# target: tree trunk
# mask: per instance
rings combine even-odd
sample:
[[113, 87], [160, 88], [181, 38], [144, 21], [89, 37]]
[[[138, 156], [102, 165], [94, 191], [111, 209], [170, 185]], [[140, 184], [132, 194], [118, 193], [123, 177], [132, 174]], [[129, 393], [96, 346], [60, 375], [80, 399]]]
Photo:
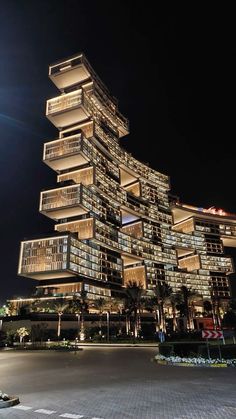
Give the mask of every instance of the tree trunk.
[[155, 310], [154, 314], [155, 320], [155, 327], [156, 333], [158, 332], [160, 328], [159, 319], [158, 310]]
[[135, 307], [134, 312], [134, 337], [137, 338], [138, 336], [138, 321], [137, 310]]
[[163, 301], [161, 301], [160, 306], [160, 312], [161, 316], [160, 321], [160, 329], [164, 332], [166, 333], [165, 315], [164, 312], [164, 305]]
[[61, 331], [61, 315], [63, 314], [59, 313], [58, 314], [58, 326], [57, 333], [58, 339], [60, 337]]
[[102, 313], [100, 313], [99, 316], [99, 334], [101, 337], [102, 333]]
[[175, 332], [177, 329], [177, 325], [176, 312], [176, 308], [174, 303], [172, 303], [172, 309], [173, 325], [173, 331]]
[[80, 330], [80, 341], [84, 341], [85, 340], [84, 325], [84, 313], [82, 309], [81, 315]]
[[126, 334], [129, 335], [130, 329], [130, 320], [127, 314], [126, 317]]

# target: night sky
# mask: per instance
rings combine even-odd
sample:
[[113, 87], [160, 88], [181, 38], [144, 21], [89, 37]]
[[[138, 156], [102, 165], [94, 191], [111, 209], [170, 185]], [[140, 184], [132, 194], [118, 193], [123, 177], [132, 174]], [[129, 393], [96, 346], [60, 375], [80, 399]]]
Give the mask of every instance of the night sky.
[[236, 212], [235, 188], [235, 106], [236, 100], [235, 61], [235, 24], [232, 10], [183, 9], [153, 12], [152, 1], [143, 2], [142, 8], [132, 1], [72, 1], [0, 0], [0, 184], [1, 253], [0, 302], [9, 297], [28, 295], [32, 290], [34, 281], [16, 277], [20, 240], [53, 231], [53, 222], [38, 213], [39, 191], [56, 186], [56, 174], [42, 162], [43, 142], [57, 138], [57, 131], [45, 116], [45, 105], [46, 99], [57, 95], [57, 89], [48, 78], [48, 64], [79, 52], [84, 52], [95, 70], [114, 96], [118, 97], [121, 112], [130, 119], [131, 134], [121, 140], [121, 144], [137, 158], [144, 162], [149, 162], [151, 167], [170, 176], [173, 193], [181, 197], [181, 201], [202, 207], [216, 206], [231, 212]]

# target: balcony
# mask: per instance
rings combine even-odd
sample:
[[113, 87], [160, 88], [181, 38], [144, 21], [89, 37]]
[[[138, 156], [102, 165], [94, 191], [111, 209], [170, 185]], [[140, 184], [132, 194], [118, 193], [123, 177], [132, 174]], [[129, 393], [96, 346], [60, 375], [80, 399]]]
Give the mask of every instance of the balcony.
[[49, 77], [57, 87], [59, 89], [62, 91], [67, 87], [80, 83], [89, 78], [90, 78], [90, 72], [86, 61], [82, 54], [73, 57], [69, 59], [53, 65], [49, 65]]
[[52, 81], [62, 92], [69, 87], [78, 85], [83, 83], [84, 84], [92, 81], [96, 83], [97, 89], [100, 93], [100, 95], [106, 97], [106, 102], [110, 108], [114, 110], [117, 109], [118, 102], [116, 98], [111, 95], [110, 94], [107, 88], [101, 80], [97, 75], [83, 54], [78, 54], [68, 59], [54, 64], [49, 66], [49, 76]]
[[87, 163], [89, 159], [86, 155], [86, 147], [82, 133], [77, 135], [71, 136], [53, 141], [45, 143], [44, 148], [43, 161], [51, 168], [56, 171], [60, 171], [83, 165]]
[[88, 108], [84, 104], [84, 100], [82, 88], [77, 90], [57, 97], [47, 100], [46, 113], [47, 118], [59, 129], [62, 129], [69, 126], [79, 123], [89, 118], [90, 114]]
[[142, 285], [144, 290], [145, 288], [146, 290], [146, 269], [144, 265], [140, 265], [140, 266], [131, 267], [124, 269], [124, 274], [123, 278], [124, 286], [128, 286], [126, 285], [134, 281]]
[[201, 266], [200, 259], [199, 255], [191, 255], [178, 260], [178, 265], [180, 269], [186, 269], [187, 272], [190, 272], [195, 271], [201, 269]]
[[47, 191], [41, 192], [40, 201], [40, 212], [52, 219], [57, 220], [64, 218], [81, 215], [88, 212], [86, 208], [82, 204], [82, 185], [80, 184], [78, 185], [65, 187], [54, 189]]
[[76, 275], [71, 271], [69, 269], [69, 238], [67, 234], [62, 236], [54, 237], [21, 242], [20, 254], [18, 271], [18, 275], [39, 280], [69, 277]]
[[57, 176], [57, 182], [73, 181], [76, 185], [77, 184], [81, 183], [86, 186], [90, 185], [95, 184], [96, 178], [95, 171], [95, 167], [91, 166], [88, 167], [66, 173], [61, 174]]
[[87, 240], [93, 238], [95, 233], [94, 232], [94, 219], [92, 218], [86, 218], [86, 219], [71, 221], [72, 222], [63, 223], [55, 225], [55, 230], [63, 233], [68, 232], [77, 233], [80, 240]]

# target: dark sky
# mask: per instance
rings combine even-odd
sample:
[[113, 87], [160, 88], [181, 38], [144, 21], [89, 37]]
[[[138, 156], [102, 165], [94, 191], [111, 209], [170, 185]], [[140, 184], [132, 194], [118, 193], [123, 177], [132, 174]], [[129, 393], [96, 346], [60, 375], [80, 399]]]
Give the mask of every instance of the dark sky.
[[235, 54], [235, 26], [233, 10], [211, 9], [201, 8], [164, 11], [160, 9], [154, 12], [152, 8], [153, 1], [142, 2], [143, 6], [139, 6], [133, 1], [78, 1], [68, 0], [26, 1], [0, 0], [0, 7], [0, 173], [1, 201], [0, 205], [1, 233], [1, 254], [0, 301], [14, 295], [26, 295], [30, 292], [33, 281], [16, 277], [20, 239], [53, 231], [53, 223], [38, 213], [39, 191], [56, 185], [56, 175], [42, 161], [43, 142], [57, 138], [57, 131], [45, 118], [45, 100], [58, 94], [56, 88], [48, 78], [48, 64], [79, 52], [83, 51], [101, 78], [119, 100], [121, 112], [130, 119], [131, 134], [120, 142], [142, 162], [149, 162], [151, 167], [170, 175], [173, 194], [180, 195], [181, 201], [204, 207], [215, 206], [236, 213], [235, 186], [235, 113], [236, 109]]

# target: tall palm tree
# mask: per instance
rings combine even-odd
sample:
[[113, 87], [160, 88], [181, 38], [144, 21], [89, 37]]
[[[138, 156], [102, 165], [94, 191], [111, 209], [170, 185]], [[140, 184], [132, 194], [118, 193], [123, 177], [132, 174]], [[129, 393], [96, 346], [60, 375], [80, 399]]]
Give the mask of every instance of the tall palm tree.
[[128, 315], [133, 314], [134, 321], [133, 328], [134, 338], [138, 337], [139, 324], [138, 320], [139, 320], [141, 301], [141, 298], [143, 294], [143, 287], [141, 283], [137, 283], [136, 281], [130, 281], [127, 283], [126, 292], [126, 302], [127, 312], [130, 314]]
[[166, 324], [165, 313], [164, 308], [167, 301], [173, 292], [172, 287], [170, 286], [165, 282], [158, 280], [156, 286], [153, 290], [157, 299], [159, 307], [159, 328], [164, 332], [166, 332]]
[[[122, 332], [121, 321], [121, 317], [122, 311], [124, 307], [124, 301], [121, 299], [123, 298], [114, 297], [116, 298], [111, 298], [111, 299], [107, 301], [107, 307], [108, 313], [112, 313], [113, 312], [118, 313], [119, 317], [118, 333], [120, 336]], [[109, 326], [110, 325], [107, 325], [107, 329]], [[107, 318], [108, 320], [108, 317]]]
[[158, 332], [160, 327], [159, 318], [159, 304], [158, 300], [156, 296], [155, 296], [145, 299], [145, 309], [149, 312], [154, 314], [155, 322], [155, 326], [156, 332]]
[[76, 316], [78, 321], [78, 332], [77, 330], [78, 337], [80, 336], [81, 322], [82, 304], [82, 302], [80, 298], [76, 295], [74, 295], [72, 299], [69, 303], [68, 306], [68, 311]]
[[212, 303], [208, 300], [204, 300], [203, 303], [204, 314], [205, 316], [209, 316], [212, 315], [212, 308], [213, 310]]
[[221, 301], [220, 297], [212, 292], [211, 295], [212, 306], [213, 318], [214, 326], [217, 327], [221, 327], [222, 320], [221, 315]]
[[94, 301], [94, 308], [99, 311], [99, 334], [101, 337], [102, 333], [102, 315], [104, 311], [107, 306], [107, 300], [101, 297], [100, 298]]
[[80, 326], [81, 324], [80, 331], [80, 339], [82, 342], [85, 338], [85, 334], [84, 319], [85, 310], [86, 312], [88, 309], [87, 290], [86, 292], [83, 288], [80, 294], [80, 298], [81, 316]]
[[61, 318], [63, 314], [66, 310], [68, 308], [68, 304], [66, 303], [62, 300], [58, 300], [54, 305], [54, 309], [56, 312], [58, 316], [58, 320], [57, 333], [58, 338], [60, 337], [61, 331]]
[[181, 292], [177, 292], [170, 295], [169, 300], [171, 305], [173, 322], [173, 329], [174, 333], [178, 328], [177, 319], [177, 309], [179, 306], [179, 305], [183, 303], [183, 297]]
[[183, 298], [184, 311], [186, 316], [187, 322], [187, 329], [192, 330], [194, 329], [193, 316], [194, 318], [194, 308], [195, 310], [194, 302], [198, 299], [202, 298], [202, 297], [197, 291], [193, 289], [183, 285], [184, 286], [181, 286], [180, 290], [182, 294]]

